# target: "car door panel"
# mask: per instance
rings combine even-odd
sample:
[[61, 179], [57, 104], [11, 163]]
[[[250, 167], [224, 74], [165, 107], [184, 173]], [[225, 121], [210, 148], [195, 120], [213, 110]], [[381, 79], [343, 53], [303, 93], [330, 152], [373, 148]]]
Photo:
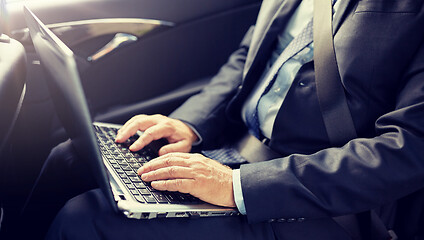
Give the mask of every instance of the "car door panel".
[[[208, 0], [190, 1], [186, 0], [162, 1], [135, 0], [107, 1], [92, 0], [47, 2], [43, 0], [35, 0], [26, 3], [44, 22], [51, 25], [56, 32], [71, 48], [75, 52], [85, 92], [89, 102], [90, 108], [94, 115], [100, 114], [104, 115], [108, 112], [119, 107], [146, 106], [151, 99], [158, 112], [165, 114], [169, 113], [188, 96], [182, 97], [178, 95], [172, 105], [172, 96], [176, 96], [173, 92], [177, 89], [184, 91], [186, 84], [189, 90], [191, 84], [199, 80], [203, 84], [204, 80], [212, 76], [225, 61], [228, 56], [236, 47], [248, 27], [254, 23], [255, 16], [259, 8], [260, 2], [252, 0], [212, 1]], [[159, 26], [146, 34], [137, 37], [137, 41], [132, 42], [94, 61], [86, 60], [94, 55], [112, 39], [116, 33], [126, 31], [118, 29], [100, 34], [93, 34], [93, 38], [71, 37], [65, 35], [66, 24], [84, 21], [100, 21], [113, 19], [137, 19], [149, 21], [154, 20], [160, 22]], [[23, 43], [27, 46], [31, 43], [24, 39], [24, 26], [20, 21], [19, 9], [23, 4], [18, 0], [9, 6], [12, 32], [21, 37]], [[166, 99], [162, 104], [156, 99]], [[138, 110], [149, 112], [143, 107]], [[194, 90], [191, 94], [198, 92]]]
[[[129, 104], [142, 101], [162, 95], [191, 83], [214, 75], [230, 54], [236, 48], [244, 33], [253, 21], [244, 21], [246, 15], [257, 9], [252, 7], [246, 10], [234, 13], [224, 14], [176, 26], [167, 30], [145, 38], [133, 44], [127, 46], [105, 58], [93, 63], [82, 75], [84, 88], [90, 101], [91, 109], [96, 112], [104, 112], [109, 107]], [[164, 114], [169, 113], [172, 109], [167, 108]], [[103, 86], [100, 92], [96, 86]]]

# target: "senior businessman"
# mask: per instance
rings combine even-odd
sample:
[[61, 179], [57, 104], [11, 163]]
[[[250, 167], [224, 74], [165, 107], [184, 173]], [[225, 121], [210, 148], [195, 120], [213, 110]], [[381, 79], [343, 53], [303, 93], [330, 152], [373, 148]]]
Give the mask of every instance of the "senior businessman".
[[[139, 169], [140, 177], [159, 190], [187, 192], [207, 202], [218, 205], [237, 207], [242, 215], [238, 217], [195, 219], [160, 219], [144, 221], [131, 220], [112, 212], [99, 191], [90, 191], [71, 200], [60, 212], [50, 229], [48, 238], [81, 239], [108, 238], [174, 239], [357, 239], [357, 234], [336, 221], [334, 217], [355, 214], [377, 208], [385, 228], [392, 229], [394, 222], [384, 216], [386, 206], [424, 186], [424, 52], [424, 8], [422, 0], [383, 1], [367, 0], [337, 0], [333, 6], [333, 20], [334, 50], [342, 88], [357, 136], [338, 143], [330, 141], [319, 100], [315, 78], [312, 17], [314, 11], [313, 0], [264, 0], [255, 26], [248, 31], [239, 47], [204, 90], [191, 98], [168, 117], [157, 115], [151, 116], [139, 115], [128, 121], [120, 130], [116, 142], [124, 141], [138, 130], [146, 131], [129, 149], [136, 151], [155, 139], [166, 138], [169, 143], [160, 149], [160, 156]], [[265, 161], [257, 161], [239, 156], [238, 149], [232, 146], [248, 133], [279, 155]], [[204, 150], [202, 154], [189, 153], [194, 144]], [[220, 163], [227, 161], [231, 164], [237, 162], [241, 167], [233, 169]], [[370, 237], [369, 232], [360, 230], [362, 237]]]

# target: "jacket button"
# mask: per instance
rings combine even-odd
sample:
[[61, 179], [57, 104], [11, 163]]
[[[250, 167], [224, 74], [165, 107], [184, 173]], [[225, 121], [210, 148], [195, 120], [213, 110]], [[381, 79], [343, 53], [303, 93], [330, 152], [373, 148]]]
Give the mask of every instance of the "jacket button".
[[296, 219], [292, 218], [291, 218], [286, 221], [289, 223], [291, 223], [296, 221]]
[[269, 218], [268, 223], [272, 223], [276, 221], [276, 219], [270, 219]]
[[302, 222], [305, 221], [305, 218], [298, 218], [297, 220], [298, 222]]
[[276, 222], [281, 223], [286, 222], [286, 219], [282, 218], [280, 218], [276, 220], [278, 221]]
[[303, 87], [307, 85], [306, 84], [304, 81], [299, 81], [299, 84], [298, 82], [299, 86]]

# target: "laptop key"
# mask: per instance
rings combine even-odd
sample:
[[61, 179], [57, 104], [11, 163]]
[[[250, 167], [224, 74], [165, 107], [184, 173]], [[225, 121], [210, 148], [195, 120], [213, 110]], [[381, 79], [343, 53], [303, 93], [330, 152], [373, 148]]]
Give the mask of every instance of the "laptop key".
[[146, 188], [150, 191], [159, 191], [157, 190], [152, 187], [151, 187], [150, 183], [148, 184], [146, 184]]
[[169, 192], [165, 192], [163, 193], [165, 197], [169, 200], [170, 203], [177, 203], [179, 202], [177, 198], [175, 197], [173, 193]]
[[151, 194], [149, 190], [148, 192], [148, 190], [144, 188], [145, 189], [142, 188], [137, 191], [139, 191], [141, 195], [150, 195]]
[[123, 182], [126, 184], [131, 184], [131, 181], [128, 179], [123, 179]]
[[140, 183], [141, 181], [142, 180], [138, 177], [129, 177], [132, 182], [135, 183]]
[[185, 203], [190, 202], [189, 198], [186, 196], [182, 194], [176, 194], [174, 195], [179, 202]]
[[130, 171], [125, 171], [126, 175], [130, 177], [137, 177], [138, 175], [134, 172], [132, 170]]
[[120, 151], [118, 149], [111, 147], [110, 149], [113, 154], [120, 154]]
[[143, 197], [139, 195], [133, 195], [134, 197], [138, 202], [145, 203], [145, 201]]
[[128, 189], [131, 189], [129, 190], [135, 189], [135, 188], [134, 184], [131, 183], [127, 183], [126, 185]]
[[144, 189], [147, 187], [142, 183], [140, 182], [142, 181], [135, 183], [134, 182], [134, 186], [138, 189]]
[[123, 170], [126, 171], [132, 171], [132, 168], [131, 167], [127, 165], [125, 166], [126, 165], [121, 165]]
[[130, 157], [127, 161], [130, 163], [138, 163], [137, 159], [133, 157], [131, 159]]
[[151, 195], [143, 195], [143, 196], [147, 203], [156, 203], [157, 202], [155, 198]]
[[134, 169], [138, 170], [141, 166], [141, 164], [137, 163], [130, 163], [130, 166]]
[[168, 200], [167, 199], [162, 193], [158, 192], [153, 192], [152, 195], [156, 198], [159, 203], [168, 203]]
[[123, 164], [127, 164], [125, 160], [121, 159], [117, 159], [119, 160], [115, 160], [118, 164], [123, 165]]

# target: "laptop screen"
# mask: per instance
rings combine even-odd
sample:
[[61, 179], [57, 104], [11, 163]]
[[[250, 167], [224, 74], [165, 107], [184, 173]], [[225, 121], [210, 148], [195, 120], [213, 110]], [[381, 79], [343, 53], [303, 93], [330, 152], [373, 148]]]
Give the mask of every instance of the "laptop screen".
[[92, 172], [104, 194], [115, 210], [117, 209], [110, 186], [108, 177], [97, 143], [93, 127], [91, 118], [84, 94], [73, 53], [57, 36], [53, 33], [25, 6], [24, 11], [25, 17], [35, 49], [40, 57], [41, 63], [44, 67], [48, 76], [46, 80], [55, 109], [60, 120], [67, 133], [72, 140], [72, 144], [80, 158], [87, 163], [92, 170]]

